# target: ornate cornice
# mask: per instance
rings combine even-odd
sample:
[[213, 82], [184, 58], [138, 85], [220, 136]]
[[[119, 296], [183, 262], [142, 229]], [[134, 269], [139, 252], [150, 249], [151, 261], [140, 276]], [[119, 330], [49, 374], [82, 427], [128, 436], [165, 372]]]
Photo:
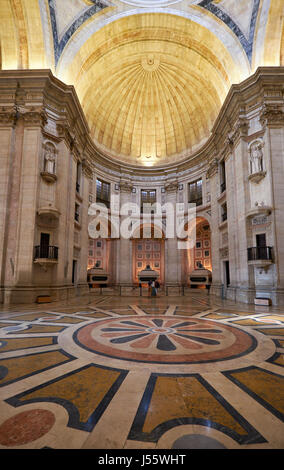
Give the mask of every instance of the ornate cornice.
[[[130, 176], [129, 180], [156, 182], [160, 184], [169, 183], [192, 174], [204, 172], [211, 176], [218, 170], [213, 160], [230, 154], [230, 146], [235, 146], [240, 137], [249, 142], [253, 137], [247, 133], [250, 115], [254, 119], [256, 112], [259, 112], [261, 122], [265, 125], [276, 126], [284, 126], [283, 112], [284, 108], [283, 91], [284, 67], [260, 67], [255, 73], [242, 83], [232, 86], [225, 100], [213, 127], [208, 141], [194, 153], [186, 155], [182, 161], [168, 163], [162, 166], [155, 166], [147, 168], [130, 163], [126, 164], [110, 157], [98, 149], [90, 137], [88, 125], [74, 88], [66, 85], [55, 77], [49, 70], [0, 70], [0, 77], [1, 88], [0, 125], [14, 126], [18, 118], [23, 119], [25, 126], [35, 126], [40, 125], [45, 137], [52, 138], [57, 142], [64, 138], [67, 146], [72, 149], [75, 158], [80, 158], [85, 155], [88, 163], [94, 168], [101, 168], [102, 172], [109, 174], [118, 181], [126, 175]], [[48, 115], [48, 124], [43, 128], [46, 118], [45, 109]], [[256, 132], [266, 132], [264, 128]], [[20, 88], [16, 93], [18, 83]], [[263, 103], [262, 110], [258, 111]]]

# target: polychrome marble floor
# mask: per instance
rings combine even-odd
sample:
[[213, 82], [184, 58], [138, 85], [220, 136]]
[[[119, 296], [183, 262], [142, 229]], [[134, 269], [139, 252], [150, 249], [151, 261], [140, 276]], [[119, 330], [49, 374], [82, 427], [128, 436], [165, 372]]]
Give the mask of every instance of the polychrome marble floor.
[[199, 448], [240, 449], [284, 449], [284, 308], [264, 308], [222, 301], [194, 291], [191, 296], [150, 298], [145, 297], [87, 297], [64, 303], [14, 307], [0, 311], [0, 449], [195, 449]]

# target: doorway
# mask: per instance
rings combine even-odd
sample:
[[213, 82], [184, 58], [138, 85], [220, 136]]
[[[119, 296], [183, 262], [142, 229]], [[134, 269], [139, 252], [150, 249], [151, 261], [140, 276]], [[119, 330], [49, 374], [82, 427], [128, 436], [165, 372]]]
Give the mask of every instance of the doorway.
[[72, 284], [76, 284], [77, 278], [77, 260], [73, 260], [72, 267]]
[[48, 233], [41, 233], [40, 238], [40, 258], [49, 258], [49, 252], [50, 238], [50, 234]]
[[224, 278], [225, 284], [226, 289], [230, 284], [230, 272], [229, 261], [225, 261], [224, 263], [224, 267], [225, 279]]

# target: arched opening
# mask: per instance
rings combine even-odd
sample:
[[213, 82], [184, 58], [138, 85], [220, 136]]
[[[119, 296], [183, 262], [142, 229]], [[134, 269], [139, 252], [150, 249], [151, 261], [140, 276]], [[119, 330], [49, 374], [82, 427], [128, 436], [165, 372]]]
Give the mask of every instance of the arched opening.
[[[165, 245], [165, 237], [162, 229], [154, 224], [141, 224], [134, 233], [132, 241], [133, 245], [132, 255], [133, 263], [133, 283], [138, 285], [139, 281], [138, 274], [148, 266], [153, 270], [157, 272], [159, 276], [157, 280], [159, 281], [160, 285], [164, 285], [165, 275], [164, 261]], [[141, 286], [144, 286], [143, 282]], [[146, 288], [147, 283], [145, 283]]]

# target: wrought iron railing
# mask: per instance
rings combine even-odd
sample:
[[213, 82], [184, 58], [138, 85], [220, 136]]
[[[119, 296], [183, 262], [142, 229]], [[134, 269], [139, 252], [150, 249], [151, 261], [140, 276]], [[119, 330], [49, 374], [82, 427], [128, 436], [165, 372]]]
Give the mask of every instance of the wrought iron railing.
[[34, 259], [44, 259], [57, 260], [58, 258], [58, 248], [57, 246], [43, 245], [38, 245], [40, 246], [35, 246], [34, 255]]
[[273, 261], [272, 260], [272, 247], [262, 246], [264, 247], [252, 247], [248, 248], [248, 261], [267, 260]]

